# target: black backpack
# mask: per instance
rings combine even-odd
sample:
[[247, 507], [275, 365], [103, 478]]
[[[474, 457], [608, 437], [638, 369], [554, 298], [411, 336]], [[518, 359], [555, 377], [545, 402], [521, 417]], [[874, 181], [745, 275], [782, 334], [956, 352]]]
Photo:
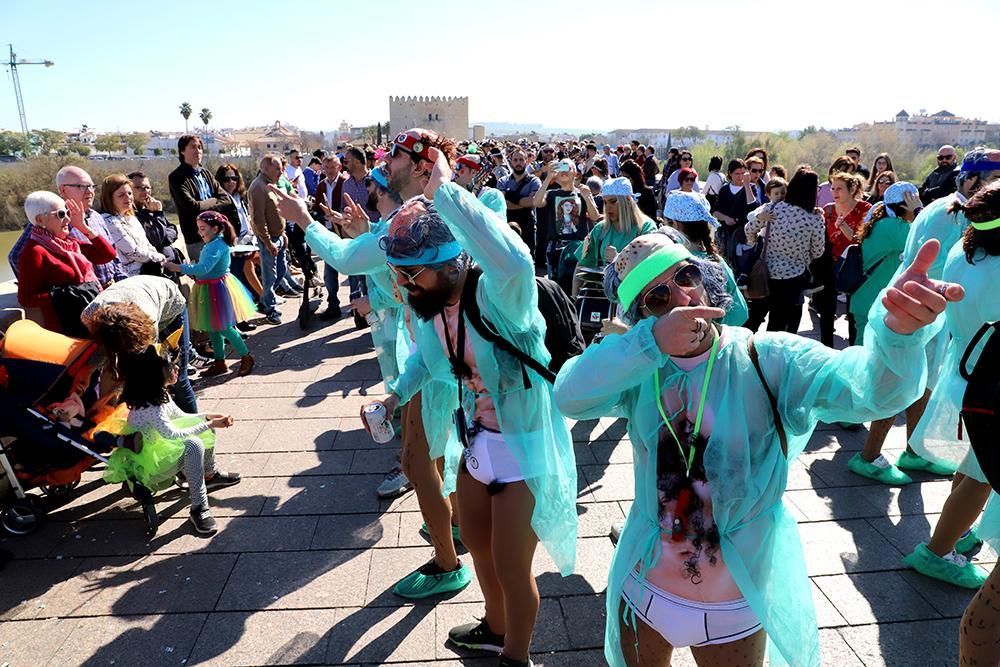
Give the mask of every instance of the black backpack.
[[[1000, 322], [985, 323], [972, 339], [965, 351], [959, 366], [960, 373], [967, 382], [960, 415], [973, 450], [988, 481], [995, 491], [1000, 491], [1000, 448], [997, 444], [996, 435], [1000, 429], [1000, 347]], [[992, 334], [986, 343], [979, 358], [971, 372], [967, 368], [971, 354], [990, 330]]]
[[493, 325], [483, 318], [475, 296], [481, 273], [479, 267], [473, 266], [469, 268], [461, 297], [461, 304], [469, 322], [480, 336], [516, 358], [522, 363], [525, 388], [531, 388], [531, 383], [523, 366], [529, 367], [549, 382], [554, 383], [557, 373], [568, 359], [582, 353], [586, 346], [574, 305], [560, 286], [549, 278], [535, 277], [539, 309], [546, 323], [545, 346], [552, 357], [547, 367], [496, 333]]

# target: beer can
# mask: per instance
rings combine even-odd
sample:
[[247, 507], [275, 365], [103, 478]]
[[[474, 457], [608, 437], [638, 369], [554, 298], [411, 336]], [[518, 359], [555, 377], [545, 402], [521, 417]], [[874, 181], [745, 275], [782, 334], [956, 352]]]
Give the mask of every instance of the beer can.
[[373, 403], [365, 406], [363, 411], [364, 417], [374, 441], [378, 443], [383, 444], [390, 442], [394, 437], [394, 428], [387, 414], [385, 406], [380, 403]]

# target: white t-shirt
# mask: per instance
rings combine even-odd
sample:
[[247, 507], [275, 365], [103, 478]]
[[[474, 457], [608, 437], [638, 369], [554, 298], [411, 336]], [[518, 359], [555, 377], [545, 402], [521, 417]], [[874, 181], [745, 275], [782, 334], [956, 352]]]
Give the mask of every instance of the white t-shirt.
[[303, 173], [301, 167], [294, 167], [289, 163], [286, 167], [286, 176], [296, 189], [299, 196], [304, 199], [307, 198], [308, 194]]

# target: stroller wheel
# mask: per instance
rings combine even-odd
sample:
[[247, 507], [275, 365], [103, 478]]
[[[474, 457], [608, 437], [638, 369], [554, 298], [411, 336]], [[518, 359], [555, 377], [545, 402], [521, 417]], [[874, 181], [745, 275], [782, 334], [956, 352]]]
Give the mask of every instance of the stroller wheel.
[[77, 480], [68, 484], [51, 486], [43, 485], [39, 487], [42, 493], [55, 499], [61, 499], [66, 496], [80, 484], [80, 480]]
[[20, 536], [29, 534], [35, 530], [44, 518], [45, 512], [40, 502], [32, 496], [27, 496], [23, 499], [19, 499], [0, 513], [0, 523], [7, 532]]

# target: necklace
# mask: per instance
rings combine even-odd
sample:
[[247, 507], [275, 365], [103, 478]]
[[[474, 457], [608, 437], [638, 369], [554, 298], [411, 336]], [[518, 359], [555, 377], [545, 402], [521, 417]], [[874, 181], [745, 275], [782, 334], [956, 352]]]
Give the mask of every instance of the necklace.
[[662, 397], [662, 391], [658, 367], [655, 371], [654, 376], [657, 406], [664, 423], [668, 429], [676, 444], [685, 467], [686, 477], [690, 478], [690, 474], [695, 454], [695, 441], [699, 434], [704, 412], [707, 396], [707, 391], [718, 351], [719, 335], [716, 335], [713, 341], [703, 383], [693, 431], [689, 436], [686, 450], [677, 434], [674, 430], [663, 406]]

